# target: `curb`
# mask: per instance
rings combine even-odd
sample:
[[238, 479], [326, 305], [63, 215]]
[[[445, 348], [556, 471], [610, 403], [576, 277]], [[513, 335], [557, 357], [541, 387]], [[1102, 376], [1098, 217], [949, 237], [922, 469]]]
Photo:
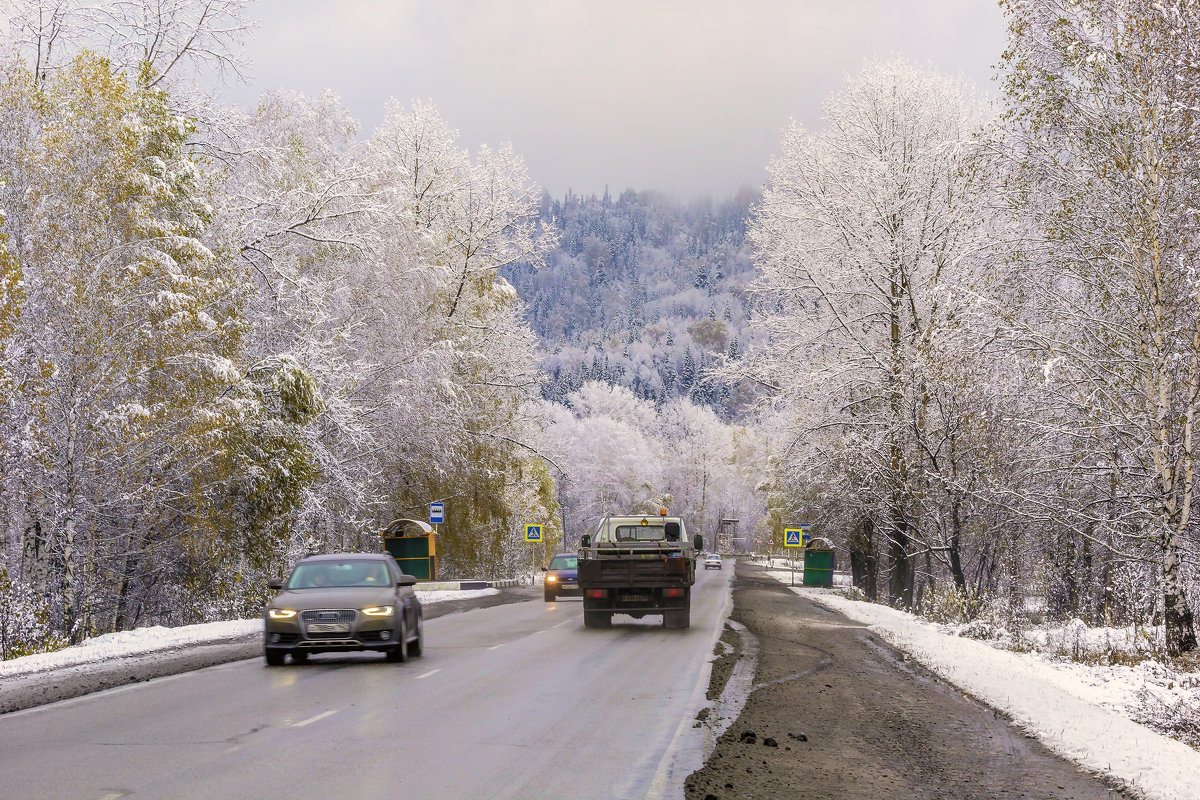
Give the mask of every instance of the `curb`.
[[418, 582], [413, 588], [419, 591], [444, 591], [473, 590], [489, 588], [494, 588], [498, 589], [514, 587], [520, 582], [515, 578], [510, 579], [487, 580], [440, 581]]

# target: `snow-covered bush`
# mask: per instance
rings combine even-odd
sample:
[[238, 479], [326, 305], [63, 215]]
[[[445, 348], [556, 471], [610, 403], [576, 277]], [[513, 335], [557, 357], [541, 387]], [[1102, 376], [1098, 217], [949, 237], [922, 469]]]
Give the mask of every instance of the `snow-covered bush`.
[[952, 582], [939, 585], [931, 586], [922, 594], [917, 613], [931, 621], [943, 624], [958, 624], [971, 621], [978, 616], [984, 605], [984, 598], [978, 593], [970, 589], [962, 591]]
[[862, 590], [853, 586], [849, 586], [837, 590], [833, 593], [851, 600], [865, 602], [869, 599]]
[[1137, 693], [1138, 707], [1134, 710], [1133, 719], [1194, 748], [1200, 749], [1200, 668], [1200, 659], [1191, 658], [1190, 662], [1181, 658], [1180, 670], [1161, 664], [1157, 665], [1167, 683], [1167, 692], [1155, 691], [1156, 687], [1151, 684], [1144, 685]]
[[967, 638], [983, 641], [990, 641], [1000, 639], [1003, 634], [1003, 629], [990, 620], [977, 619], [966, 624], [959, 629], [958, 635]]
[[49, 607], [45, 601], [37, 597], [28, 586], [10, 580], [6, 570], [0, 569], [0, 661], [31, 654], [56, 650], [68, 645], [67, 640], [54, 632], [49, 623]]

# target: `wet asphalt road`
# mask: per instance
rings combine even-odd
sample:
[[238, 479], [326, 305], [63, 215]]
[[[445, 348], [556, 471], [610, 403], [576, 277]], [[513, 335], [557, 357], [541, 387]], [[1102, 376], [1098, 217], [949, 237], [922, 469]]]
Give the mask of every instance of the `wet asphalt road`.
[[[7, 677], [0, 679], [0, 715], [114, 688], [260, 656], [262, 651], [261, 633], [198, 645], [183, 646], [131, 656], [127, 656]], [[427, 620], [453, 613], [542, 597], [542, 588], [538, 587], [508, 587], [495, 594], [426, 604], [424, 616]]]
[[580, 600], [528, 601], [444, 616], [425, 622], [426, 654], [405, 664], [388, 664], [377, 654], [322, 654], [304, 664], [267, 669], [259, 657], [141, 683], [0, 716], [0, 798], [78, 798], [82, 800], [129, 798], [341, 797], [510, 798], [671, 796], [703, 758], [703, 734], [689, 724], [704, 700], [708, 659], [728, 608], [730, 570], [699, 572], [689, 631], [664, 630], [660, 617], [616, 617], [612, 630], [585, 630]]

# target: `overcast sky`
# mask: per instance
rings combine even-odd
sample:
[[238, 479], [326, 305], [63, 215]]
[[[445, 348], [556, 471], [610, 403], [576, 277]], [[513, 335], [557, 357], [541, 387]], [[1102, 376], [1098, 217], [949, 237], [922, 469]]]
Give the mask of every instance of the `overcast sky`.
[[655, 188], [685, 199], [708, 193], [719, 199], [765, 181], [765, 167], [790, 116], [811, 128], [821, 126], [821, 103], [867, 59], [897, 55], [973, 81], [982, 92], [997, 93], [992, 73], [1005, 44], [1004, 19], [994, 0], [469, 0], [259, 0], [251, 11], [261, 22], [248, 50], [255, 67], [251, 84], [223, 88], [225, 98], [251, 106], [262, 90], [281, 87], [311, 93], [331, 87], [368, 130], [380, 120], [386, 99], [431, 99], [467, 148], [511, 142], [526, 162], [533, 178], [554, 195]]

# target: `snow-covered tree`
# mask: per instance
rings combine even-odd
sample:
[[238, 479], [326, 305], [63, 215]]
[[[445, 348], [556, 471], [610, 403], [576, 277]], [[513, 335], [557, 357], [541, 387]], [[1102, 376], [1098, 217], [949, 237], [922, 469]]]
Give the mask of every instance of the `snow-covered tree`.
[[989, 233], [982, 212], [986, 186], [971, 160], [989, 113], [960, 82], [898, 60], [866, 64], [824, 108], [829, 129], [813, 134], [794, 123], [784, 132], [780, 155], [770, 163], [770, 181], [749, 235], [759, 254], [761, 305], [774, 311], [761, 319], [771, 344], [753, 361], [732, 362], [735, 372], [770, 387], [780, 423], [776, 445], [788, 475], [836, 477], [854, 506], [842, 502], [839, 520], [848, 528], [864, 524], [887, 537], [892, 599], [909, 607], [913, 601], [915, 550], [943, 554], [951, 545], [934, 534], [930, 506], [961, 503], [962, 487], [947, 459], [960, 448], [961, 416], [969, 408], [952, 382], [955, 330], [962, 324], [968, 289], [977, 276]]
[[1195, 547], [1196, 427], [1200, 401], [1200, 296], [1195, 275], [1200, 227], [1200, 160], [1195, 106], [1199, 96], [1200, 4], [1190, 0], [1050, 1], [1005, 1], [1011, 33], [1004, 70], [1017, 163], [1012, 205], [1031, 230], [1019, 253], [1024, 280], [1019, 287], [1029, 314], [1018, 323], [1023, 341], [1038, 349], [1045, 361], [1044, 378], [1061, 411], [1042, 423], [1054, 425], [1062, 446], [1055, 466], [1092, 485], [1096, 503], [1077, 504], [1063, 497], [1062, 510], [1086, 541], [1136, 557], [1149, 544], [1159, 565], [1168, 651], [1173, 655], [1196, 648], [1197, 640], [1184, 586], [1183, 552]]

